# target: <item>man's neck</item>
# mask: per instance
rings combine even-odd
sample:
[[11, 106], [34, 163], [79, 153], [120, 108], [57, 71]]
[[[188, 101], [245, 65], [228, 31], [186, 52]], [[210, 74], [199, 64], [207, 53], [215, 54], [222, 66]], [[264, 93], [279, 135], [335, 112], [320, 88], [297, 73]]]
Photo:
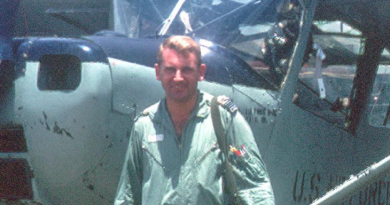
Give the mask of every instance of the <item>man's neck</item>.
[[197, 100], [196, 96], [195, 99], [191, 99], [191, 101], [187, 102], [179, 102], [171, 101], [167, 99], [167, 108], [170, 115], [178, 137], [180, 137], [182, 134], [192, 111], [194, 108]]

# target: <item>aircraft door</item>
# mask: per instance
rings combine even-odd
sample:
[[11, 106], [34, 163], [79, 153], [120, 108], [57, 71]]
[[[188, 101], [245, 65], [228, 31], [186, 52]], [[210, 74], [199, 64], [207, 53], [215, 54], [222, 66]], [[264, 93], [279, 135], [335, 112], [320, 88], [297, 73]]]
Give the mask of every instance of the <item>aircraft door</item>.
[[[357, 173], [373, 162], [379, 160], [388, 154], [388, 133], [371, 128], [367, 129], [364, 115], [377, 64], [379, 59], [386, 59], [389, 53], [385, 50], [380, 58], [383, 43], [377, 35], [364, 33], [342, 21], [317, 20], [315, 16], [306, 45], [298, 45], [292, 58], [301, 58], [302, 62], [296, 64], [292, 63], [291, 70], [296, 65], [302, 65], [298, 73], [296, 81], [292, 83], [289, 71], [282, 91], [294, 89], [294, 92], [282, 92], [280, 102], [282, 110], [278, 117], [271, 137], [269, 149], [281, 154], [273, 156], [270, 169], [285, 177], [273, 181], [273, 186], [284, 187], [274, 193], [277, 201], [288, 202], [296, 204], [306, 204], [311, 202], [347, 179], [349, 175]], [[386, 77], [387, 65], [384, 63], [379, 65], [377, 80], [371, 100], [369, 118], [370, 123], [385, 128], [387, 109], [386, 104], [380, 103], [379, 99], [380, 93], [387, 90]], [[359, 193], [347, 200], [355, 204], [359, 198]], [[294, 172], [278, 171], [286, 166]], [[368, 193], [367, 188], [365, 192], [360, 192], [361, 196]], [[286, 198], [289, 189], [291, 198]], [[301, 51], [302, 47], [306, 47], [306, 51]], [[378, 184], [387, 182], [382, 180]]]

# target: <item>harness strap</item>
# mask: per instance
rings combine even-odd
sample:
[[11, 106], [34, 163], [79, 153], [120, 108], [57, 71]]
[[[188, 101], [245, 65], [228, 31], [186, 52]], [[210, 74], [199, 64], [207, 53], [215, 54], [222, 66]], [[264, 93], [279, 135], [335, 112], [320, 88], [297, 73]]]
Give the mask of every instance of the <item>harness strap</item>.
[[230, 197], [235, 201], [236, 201], [238, 195], [237, 194], [237, 186], [235, 178], [233, 172], [233, 168], [228, 158], [227, 150], [226, 137], [226, 133], [223, 127], [218, 106], [217, 97], [213, 97], [211, 101], [211, 106], [210, 111], [212, 119], [214, 129], [217, 139], [218, 145], [225, 157], [225, 159], [224, 163], [226, 171], [224, 176], [226, 184], [225, 188], [228, 195]]

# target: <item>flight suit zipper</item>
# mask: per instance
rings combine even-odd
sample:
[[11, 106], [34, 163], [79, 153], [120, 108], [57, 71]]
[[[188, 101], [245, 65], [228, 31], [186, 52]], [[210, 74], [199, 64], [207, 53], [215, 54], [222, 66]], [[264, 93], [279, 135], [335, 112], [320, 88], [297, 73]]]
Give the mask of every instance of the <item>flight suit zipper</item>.
[[[180, 182], [183, 180], [181, 179], [184, 174], [182, 173], [181, 172], [185, 171], [185, 168], [183, 168], [183, 148], [183, 140], [185, 140], [184, 137], [186, 135], [186, 131], [188, 124], [190, 120], [190, 118], [187, 122], [187, 124], [184, 129], [181, 136], [180, 137], [180, 141], [177, 134], [176, 135], [177, 138], [176, 139], [178, 144], [179, 154], [179, 163], [182, 168], [180, 172], [180, 173], [179, 180]], [[186, 183], [180, 183], [179, 184], [178, 193], [179, 193], [181, 204], [185, 204], [184, 202], [184, 198], [185, 198], [182, 194], [187, 192], [185, 188], [183, 192], [183, 189], [182, 185]]]
[[[181, 167], [183, 166], [182, 163], [182, 144], [179, 140], [178, 142], [179, 156], [179, 163]], [[179, 192], [178, 192], [180, 196], [181, 202], [182, 205], [183, 203], [183, 199], [182, 188], [183, 187], [179, 186]], [[181, 176], [184, 175], [180, 173], [179, 180], [180, 182], [181, 180]], [[179, 185], [182, 184], [184, 183], [179, 183]], [[183, 136], [184, 135], [180, 136], [183, 137]], [[180, 169], [183, 170], [185, 169]], [[180, 172], [182, 172], [181, 170]]]

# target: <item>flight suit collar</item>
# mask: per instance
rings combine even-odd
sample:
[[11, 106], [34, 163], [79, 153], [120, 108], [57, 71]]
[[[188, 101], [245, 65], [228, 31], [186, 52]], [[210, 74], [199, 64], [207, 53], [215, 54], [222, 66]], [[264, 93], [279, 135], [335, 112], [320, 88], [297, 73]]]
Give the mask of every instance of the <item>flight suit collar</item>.
[[[197, 95], [197, 102], [194, 109], [190, 115], [190, 119], [195, 116], [197, 117], [204, 118], [208, 116], [209, 115], [210, 105], [211, 100], [212, 96], [209, 94], [198, 90]], [[163, 99], [153, 106], [151, 108], [149, 111], [149, 115], [152, 121], [158, 122], [166, 124], [166, 123], [171, 124], [170, 115], [168, 111], [166, 103], [166, 99]]]

